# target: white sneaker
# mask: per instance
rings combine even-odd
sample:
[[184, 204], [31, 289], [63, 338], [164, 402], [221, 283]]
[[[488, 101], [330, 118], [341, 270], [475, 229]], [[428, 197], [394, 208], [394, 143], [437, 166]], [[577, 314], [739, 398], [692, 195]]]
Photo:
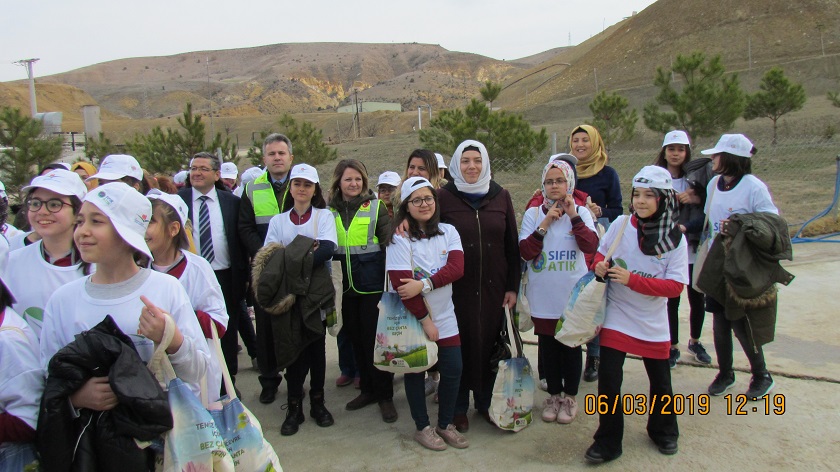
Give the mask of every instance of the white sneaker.
[[557, 415], [557, 422], [561, 424], [569, 424], [573, 422], [578, 412], [578, 407], [577, 403], [575, 399], [569, 397], [565, 397]]
[[565, 400], [558, 395], [553, 395], [548, 397], [545, 401], [543, 409], [542, 416], [543, 421], [548, 422], [553, 422], [557, 420], [559, 411], [563, 410], [562, 409], [562, 405]]
[[544, 391], [548, 391], [547, 379], [539, 379], [539, 386], [540, 390]]

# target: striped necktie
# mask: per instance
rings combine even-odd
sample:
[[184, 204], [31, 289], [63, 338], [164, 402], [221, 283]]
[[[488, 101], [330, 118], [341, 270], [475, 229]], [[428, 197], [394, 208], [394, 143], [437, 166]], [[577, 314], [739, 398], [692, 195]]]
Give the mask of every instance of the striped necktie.
[[199, 240], [200, 244], [201, 256], [209, 262], [213, 262], [215, 258], [212, 239], [209, 212], [207, 204], [208, 196], [202, 196], [198, 198], [201, 202], [199, 212], [199, 226], [200, 236]]

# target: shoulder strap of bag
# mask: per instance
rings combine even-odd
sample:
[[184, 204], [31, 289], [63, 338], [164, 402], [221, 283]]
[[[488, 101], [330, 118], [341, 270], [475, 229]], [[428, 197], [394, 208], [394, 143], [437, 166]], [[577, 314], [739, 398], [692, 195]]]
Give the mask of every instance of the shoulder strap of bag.
[[[715, 181], [715, 185], [713, 185], [708, 197], [706, 206], [711, 210], [711, 206], [714, 193], [717, 186], [717, 181]], [[701, 241], [702, 239], [702, 232], [706, 232], [709, 221], [709, 213], [704, 211], [705, 215], [704, 221], [701, 232]]]
[[605, 257], [605, 260], [609, 260], [617, 248], [620, 242], [624, 232], [628, 224], [632, 217], [632, 214], [625, 217], [619, 230]]
[[225, 361], [219, 337], [215, 323], [211, 320], [210, 324], [212, 336], [211, 341], [212, 348], [215, 352], [217, 357], [220, 361], [219, 363], [221, 368], [224, 385], [228, 396], [231, 400], [237, 398], [236, 391], [228, 368]]
[[504, 313], [507, 331], [511, 341], [511, 348], [515, 351], [511, 353], [513, 357], [523, 357], [524, 354], [523, 343], [520, 335], [518, 329], [514, 329], [512, 322], [512, 318], [509, 307], [505, 305], [504, 308]]
[[175, 333], [175, 323], [171, 316], [165, 314], [165, 324], [163, 336], [160, 343], [156, 345], [155, 350], [147, 366], [157, 377], [159, 382], [167, 383], [177, 377], [173, 367], [167, 355], [166, 350], [170, 345]]

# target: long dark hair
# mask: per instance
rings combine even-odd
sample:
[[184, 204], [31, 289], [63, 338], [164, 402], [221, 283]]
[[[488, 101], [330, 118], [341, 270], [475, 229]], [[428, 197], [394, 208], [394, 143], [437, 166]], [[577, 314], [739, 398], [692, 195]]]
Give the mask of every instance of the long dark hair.
[[407, 160], [405, 170], [403, 176], [403, 180], [408, 179], [408, 169], [413, 158], [421, 158], [429, 174], [429, 178], [427, 180], [432, 184], [434, 188], [438, 188], [440, 185], [441, 174], [435, 154], [431, 151], [426, 149], [416, 149], [412, 151]]
[[[668, 169], [668, 163], [665, 157], [666, 151], [667, 146], [663, 146], [660, 151], [654, 163], [654, 165]], [[680, 172], [681, 177], [684, 173], [684, 168], [687, 163], [691, 160], [691, 146], [687, 144], [674, 143], [669, 145], [681, 145], [685, 146], [686, 152], [685, 159], [681, 165]]]
[[[748, 157], [739, 156], [724, 152], [720, 153], [719, 164], [720, 169], [716, 172], [724, 176], [733, 177], [736, 181], [744, 176], [744, 175], [752, 173], [751, 166], [752, 159]], [[751, 155], [753, 155], [758, 151], [754, 146], [751, 151]]]
[[[313, 208], [324, 209], [326, 208], [326, 204], [321, 187], [319, 183], [315, 183], [315, 192], [312, 198], [310, 203]], [[283, 209], [287, 208], [291, 209], [294, 205], [294, 199], [291, 191], [287, 192], [283, 202]], [[291, 185], [292, 183], [290, 179], [289, 186], [289, 190], [291, 190]]]
[[439, 229], [440, 219], [440, 211], [437, 192], [435, 189], [430, 189], [434, 200], [435, 209], [433, 215], [426, 224], [426, 232], [421, 231], [418, 223], [410, 214], [408, 208], [410, 198], [407, 198], [401, 202], [399, 206], [394, 209], [394, 217], [391, 224], [391, 235], [389, 239], [389, 244], [393, 242], [396, 233], [404, 220], [408, 221], [408, 233], [411, 240], [420, 240], [423, 236], [430, 237], [445, 234]]
[[6, 286], [5, 282], [0, 279], [0, 309], [4, 309], [11, 306], [15, 303], [15, 299]]

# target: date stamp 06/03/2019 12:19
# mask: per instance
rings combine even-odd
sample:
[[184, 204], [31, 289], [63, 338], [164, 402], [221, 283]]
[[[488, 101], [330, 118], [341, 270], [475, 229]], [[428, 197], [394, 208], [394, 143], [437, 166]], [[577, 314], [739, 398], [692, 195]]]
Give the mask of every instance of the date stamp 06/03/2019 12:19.
[[[709, 394], [676, 394], [670, 395], [624, 394], [615, 396], [588, 394], [584, 398], [584, 411], [586, 415], [603, 414], [646, 415], [652, 414], [675, 415], [709, 415], [712, 408]], [[784, 414], [786, 410], [785, 398], [783, 394], [766, 395], [751, 402], [745, 394], [728, 394], [723, 396], [726, 415], [741, 416], [752, 414], [771, 415], [779, 416]]]

